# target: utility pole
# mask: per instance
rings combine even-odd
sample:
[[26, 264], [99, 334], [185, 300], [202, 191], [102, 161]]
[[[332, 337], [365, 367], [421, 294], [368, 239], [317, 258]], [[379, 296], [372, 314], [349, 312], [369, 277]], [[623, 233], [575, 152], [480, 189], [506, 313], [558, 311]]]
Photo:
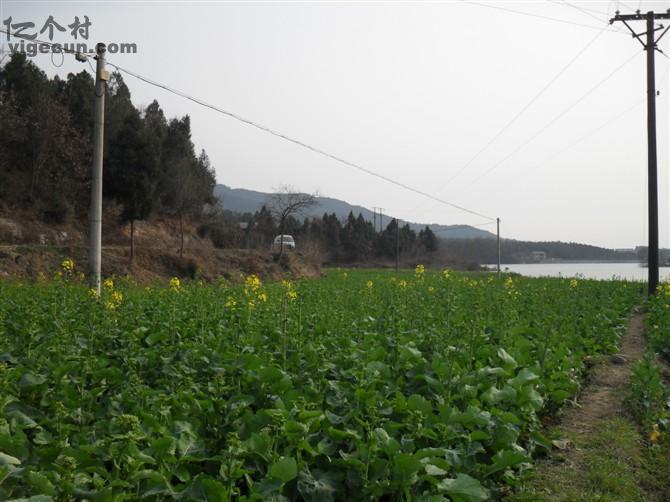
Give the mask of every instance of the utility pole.
[[376, 218], [376, 207], [373, 207], [373, 228], [375, 229], [375, 233], [377, 231]]
[[[648, 245], [648, 295], [654, 295], [658, 286], [659, 278], [658, 218], [657, 158], [656, 123], [656, 107], [655, 68], [655, 50], [661, 52], [656, 45], [669, 29], [662, 26], [654, 28], [654, 21], [660, 19], [670, 19], [670, 10], [664, 13], [656, 13], [649, 11], [643, 15], [639, 10], [634, 14], [621, 15], [617, 10], [615, 17], [610, 20], [610, 25], [619, 20], [629, 29], [633, 37], [639, 41], [647, 52], [647, 118], [648, 140], [648, 224], [649, 228]], [[629, 26], [628, 21], [641, 21], [646, 20], [646, 32], [638, 34]], [[664, 29], [659, 37], [655, 39], [655, 32]], [[642, 40], [644, 34], [646, 41]]]
[[397, 217], [396, 220], [397, 225], [396, 240], [396, 258], [395, 269], [397, 273], [399, 270], [399, 263], [400, 241], [400, 221]]
[[105, 59], [106, 45], [99, 42], [96, 46], [97, 56], [95, 94], [94, 119], [94, 150], [92, 167], [91, 204], [89, 218], [90, 222], [89, 263], [89, 286], [100, 295], [101, 269], [101, 235], [102, 213], [102, 185], [103, 163], [104, 114], [105, 82], [109, 79], [109, 75], [105, 68]]
[[500, 232], [500, 217], [496, 218], [497, 228], [497, 273], [498, 277], [500, 277], [501, 271], [501, 253]]
[[383, 226], [382, 222], [383, 216], [383, 208], [377, 208], [379, 211], [379, 228], [380, 234], [383, 230]]

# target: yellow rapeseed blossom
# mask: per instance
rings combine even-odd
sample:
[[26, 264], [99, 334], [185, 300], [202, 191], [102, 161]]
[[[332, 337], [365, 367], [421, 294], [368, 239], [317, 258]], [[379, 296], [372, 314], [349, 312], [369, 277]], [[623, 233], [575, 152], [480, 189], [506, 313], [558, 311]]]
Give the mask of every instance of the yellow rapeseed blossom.
[[654, 443], [658, 441], [659, 437], [661, 436], [661, 432], [659, 431], [658, 426], [657, 424], [654, 424], [651, 432], [649, 436], [649, 438], [650, 442]]
[[170, 279], [169, 286], [172, 291], [176, 292], [180, 291], [181, 283], [179, 279], [180, 278], [174, 277]]
[[282, 285], [285, 289], [286, 298], [290, 301], [294, 301], [298, 298], [298, 293], [294, 290], [294, 286], [291, 282], [287, 280], [283, 280]]
[[47, 279], [45, 274], [43, 273], [45, 272], [39, 272], [38, 277], [38, 281], [41, 282], [46, 282]]
[[92, 288], [88, 290], [88, 293], [89, 297], [96, 299], [99, 297], [97, 290], [93, 288]]
[[262, 292], [258, 294], [258, 300], [262, 302], [267, 302], [268, 297], [267, 293], [263, 292]]
[[451, 274], [451, 272], [448, 268], [444, 268], [442, 272], [443, 279], [445, 279], [445, 280], [449, 278]]
[[237, 304], [237, 301], [231, 296], [230, 295], [227, 299], [225, 304], [223, 305], [227, 308], [235, 308]]
[[401, 280], [398, 282], [398, 286], [401, 288], [406, 288], [407, 286], [407, 281], [405, 280]]
[[72, 273], [74, 269], [75, 265], [72, 259], [68, 258], [61, 263], [61, 268], [67, 273]]
[[571, 279], [570, 283], [570, 287], [573, 288], [573, 289], [578, 287], [578, 281], [575, 279]]
[[114, 280], [111, 278], [106, 278], [103, 282], [103, 286], [105, 289], [112, 290], [114, 289]]
[[123, 296], [121, 292], [117, 291], [113, 291], [110, 296], [110, 297], [105, 303], [105, 307], [110, 310], [114, 310], [118, 308], [121, 304], [123, 300]]
[[372, 280], [368, 280], [366, 284], [367, 289], [372, 289], [374, 285], [374, 284]]
[[417, 280], [423, 280], [425, 272], [425, 266], [422, 264], [420, 264], [416, 266], [415, 271], [415, 276]]
[[512, 277], [508, 277], [505, 282], [505, 289], [508, 295], [513, 297], [517, 297], [519, 294], [518, 289], [517, 291], [516, 286]]
[[253, 274], [248, 276], [245, 279], [245, 290], [249, 290], [254, 292], [258, 290], [262, 285], [262, 283], [260, 279], [257, 275]]

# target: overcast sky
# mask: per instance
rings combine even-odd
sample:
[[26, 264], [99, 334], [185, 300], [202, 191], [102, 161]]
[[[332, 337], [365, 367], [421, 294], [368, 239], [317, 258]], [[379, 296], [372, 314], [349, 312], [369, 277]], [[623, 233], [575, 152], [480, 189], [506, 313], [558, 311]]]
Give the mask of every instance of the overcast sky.
[[[136, 42], [138, 54], [107, 56], [112, 62], [408, 185], [501, 221], [502, 236], [519, 239], [577, 241], [612, 247], [631, 247], [647, 242], [645, 52], [630, 35], [602, 30], [618, 5], [624, 14], [638, 7], [638, 1], [570, 2], [485, 2], [489, 7], [466, 2], [419, 3], [295, 2], [236, 3], [230, 2], [41, 2], [0, 0], [0, 18], [34, 22], [39, 29], [50, 15], [63, 26], [87, 15], [91, 22], [89, 42]], [[145, 105], [157, 98], [168, 117], [191, 115], [194, 144], [207, 151], [216, 169], [218, 183], [267, 192], [283, 184], [369, 207], [384, 207], [385, 213], [416, 222], [481, 224], [484, 219], [426, 199], [125, 75], [135, 105]], [[661, 246], [669, 246], [668, 102], [668, 59], [657, 53], [659, 167]], [[91, 69], [70, 57], [43, 55], [32, 60], [50, 76]], [[508, 129], [467, 165], [580, 51], [580, 55]], [[670, 2], [642, 2], [642, 10], [666, 11]], [[54, 34], [54, 41], [73, 42], [69, 32]], [[670, 34], [660, 44], [669, 55]], [[633, 25], [643, 32], [644, 22]], [[530, 17], [518, 12], [553, 18]]]

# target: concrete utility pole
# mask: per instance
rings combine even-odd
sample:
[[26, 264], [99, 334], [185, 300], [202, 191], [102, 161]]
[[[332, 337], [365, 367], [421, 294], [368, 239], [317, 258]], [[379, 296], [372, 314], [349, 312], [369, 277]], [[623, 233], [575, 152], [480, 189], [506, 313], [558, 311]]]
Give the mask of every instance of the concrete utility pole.
[[94, 119], [94, 149], [92, 169], [91, 198], [91, 204], [89, 216], [90, 223], [89, 262], [89, 286], [100, 295], [101, 271], [101, 235], [102, 213], [103, 144], [104, 136], [104, 117], [105, 83], [109, 78], [109, 74], [105, 69], [105, 59], [106, 45], [99, 42], [96, 46], [97, 58], [95, 92]]
[[[664, 28], [661, 24], [659, 28], [654, 28], [654, 21], [658, 19], [670, 19], [670, 10], [664, 13], [656, 13], [649, 11], [643, 15], [639, 10], [634, 14], [623, 15], [616, 11], [615, 17], [609, 20], [611, 24], [619, 20], [629, 29], [633, 37], [639, 41], [647, 52], [647, 118], [648, 140], [648, 217], [649, 221], [648, 252], [648, 295], [655, 295], [659, 280], [658, 212], [657, 163], [656, 117], [655, 60], [655, 51], [659, 50], [657, 44], [669, 29], [664, 29], [658, 38], [655, 38], [655, 32]], [[628, 21], [641, 21], [646, 20], [646, 32], [638, 34], [629, 26]], [[641, 40], [643, 35], [647, 41]]]
[[500, 218], [496, 218], [497, 228], [497, 271], [498, 277], [500, 277], [501, 271], [501, 253], [500, 232]]
[[397, 273], [399, 270], [399, 263], [400, 241], [400, 221], [397, 217], [396, 220], [397, 224], [396, 241], [396, 258], [395, 269]]

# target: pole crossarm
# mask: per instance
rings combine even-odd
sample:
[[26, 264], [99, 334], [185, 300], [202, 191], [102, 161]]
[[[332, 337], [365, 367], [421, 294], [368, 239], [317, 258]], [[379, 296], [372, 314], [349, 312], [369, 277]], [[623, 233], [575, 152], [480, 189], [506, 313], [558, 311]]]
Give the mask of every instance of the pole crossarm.
[[[670, 19], [670, 8], [666, 13], [642, 13], [638, 10], [635, 14], [620, 14], [618, 10], [615, 16], [609, 20], [609, 24], [612, 24], [618, 21], [623, 23], [628, 28], [631, 33], [632, 37], [638, 40], [645, 50], [649, 49], [642, 37], [646, 36], [648, 32], [636, 33], [634, 29], [629, 25], [628, 21], [646, 21], [649, 15], [650, 14], [654, 20], [666, 19]], [[670, 28], [670, 26], [666, 27], [662, 24], [660, 26], [653, 29], [654, 32], [664, 30], [658, 38], [653, 43], [653, 48], [659, 52], [664, 53], [656, 46]]]

